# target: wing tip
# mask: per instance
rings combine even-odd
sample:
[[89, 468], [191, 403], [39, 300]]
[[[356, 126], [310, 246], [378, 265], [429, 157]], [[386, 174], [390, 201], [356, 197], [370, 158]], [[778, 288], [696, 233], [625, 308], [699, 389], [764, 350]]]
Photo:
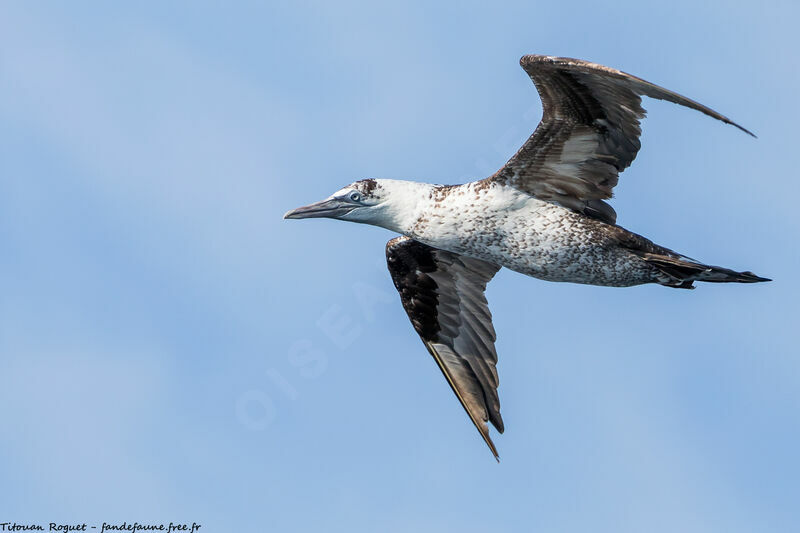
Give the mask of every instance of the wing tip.
[[[700, 111], [709, 116], [726, 124], [733, 126], [743, 132], [754, 138], [758, 138], [756, 134], [725, 116], [715, 111], [706, 108], [706, 110], [700, 109]], [[702, 107], [707, 107], [699, 104]]]
[[499, 454], [495, 446], [488, 433], [488, 427], [485, 433], [481, 430], [480, 432], [491, 451], [495, 460], [500, 464], [500, 459]]
[[497, 462], [499, 463], [499, 454], [490, 436], [487, 421], [480, 422], [476, 415], [470, 408], [466, 402], [459, 388], [448, 371], [432, 342], [423, 339], [423, 342], [450, 386], [471, 421], [489, 448]]
[[756, 134], [755, 134], [751, 131], [745, 128], [734, 122], [729, 123], [742, 131], [747, 134], [756, 139], [758, 138]]
[[[603, 70], [606, 74], [610, 74], [618, 76], [626, 76], [641, 81], [645, 81], [636, 77], [613, 68], [607, 66], [573, 58], [538, 54], [526, 54], [521, 57], [519, 61], [521, 67], [527, 71], [529, 66], [537, 63], [566, 64], [572, 64], [579, 66], [591, 67]], [[705, 109], [699, 109], [703, 112], [726, 123], [731, 125], [754, 138], [759, 138], [756, 134], [735, 122], [696, 102], [692, 102]]]

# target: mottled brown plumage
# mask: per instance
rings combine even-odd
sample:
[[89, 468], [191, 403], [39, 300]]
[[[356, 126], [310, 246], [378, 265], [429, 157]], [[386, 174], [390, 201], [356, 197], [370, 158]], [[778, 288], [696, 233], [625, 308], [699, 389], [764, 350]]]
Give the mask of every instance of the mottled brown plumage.
[[497, 357], [494, 345], [496, 338], [484, 292], [486, 285], [500, 268], [493, 264], [431, 247], [407, 237], [399, 237], [389, 241], [386, 248], [387, 262], [392, 279], [411, 322], [469, 416], [496, 458], [497, 451], [489, 435], [487, 421], [491, 422], [500, 433], [504, 431], [497, 388], [499, 383], [496, 369]]
[[694, 281], [751, 283], [769, 280], [748, 272], [740, 272], [695, 261], [616, 225], [616, 213], [604, 200], [611, 197], [620, 173], [632, 163], [640, 147], [640, 121], [646, 114], [640, 103], [642, 95], [670, 101], [696, 110], [750, 133], [724, 116], [696, 102], [618, 70], [575, 59], [544, 56], [524, 56], [520, 62], [539, 90], [544, 110], [541, 123], [519, 151], [497, 173], [483, 180], [461, 185], [436, 185], [390, 180], [367, 179], [353, 183], [323, 201], [287, 213], [286, 218], [329, 217], [382, 226], [403, 235], [388, 242], [386, 253], [390, 274], [412, 324], [495, 457], [497, 452], [489, 434], [489, 421], [502, 433], [496, 367], [495, 332], [483, 290], [501, 266], [544, 280], [621, 287], [652, 283], [677, 288], [693, 288]]
[[664, 100], [688, 107], [735, 126], [748, 134], [752, 133], [720, 114], [701, 104], [624, 72], [578, 59], [535, 55], [521, 57], [520, 64], [534, 82], [542, 100], [543, 116], [538, 128], [505, 166], [487, 180], [515, 187], [543, 200], [552, 201], [586, 215], [613, 224], [616, 220], [616, 213], [604, 200], [612, 197], [612, 190], [618, 181], [618, 175], [632, 163], [640, 148], [640, 121], [646, 113], [641, 104], [641, 96]]

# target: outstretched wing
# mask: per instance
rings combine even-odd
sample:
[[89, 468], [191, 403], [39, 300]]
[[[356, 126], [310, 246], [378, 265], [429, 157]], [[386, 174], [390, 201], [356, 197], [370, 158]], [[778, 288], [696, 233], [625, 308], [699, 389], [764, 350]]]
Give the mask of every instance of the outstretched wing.
[[612, 224], [616, 222], [616, 212], [602, 200], [610, 198], [619, 174], [632, 163], [640, 148], [640, 121], [646, 113], [641, 104], [641, 96], [664, 100], [691, 108], [736, 127], [749, 134], [753, 134], [724, 116], [694, 101], [641, 79], [615, 69], [577, 59], [534, 55], [525, 55], [519, 62], [535, 84], [543, 104], [542, 120], [533, 134], [505, 166], [486, 180], [494, 180], [522, 190], [543, 200], [550, 201]]
[[493, 264], [431, 247], [407, 237], [398, 237], [388, 242], [386, 251], [388, 267], [393, 281], [412, 324], [436, 362], [464, 408], [496, 458], [498, 453], [489, 435], [487, 420], [501, 433], [504, 429], [498, 395], [497, 356], [494, 345], [496, 337], [484, 292], [486, 285], [500, 268]]

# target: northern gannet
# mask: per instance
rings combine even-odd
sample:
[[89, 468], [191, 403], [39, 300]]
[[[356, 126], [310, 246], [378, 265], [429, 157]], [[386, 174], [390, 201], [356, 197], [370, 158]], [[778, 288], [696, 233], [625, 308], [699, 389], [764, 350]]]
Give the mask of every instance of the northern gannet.
[[542, 121], [518, 152], [496, 174], [482, 180], [460, 185], [440, 185], [384, 179], [367, 179], [354, 182], [321, 201], [286, 213], [288, 219], [326, 217], [380, 226], [402, 235], [387, 242], [386, 253], [388, 268], [403, 305], [415, 329], [496, 459], [498, 454], [489, 434], [488, 421], [501, 433], [504, 429], [497, 390], [495, 331], [484, 293], [487, 282], [503, 267], [543, 280], [620, 287], [656, 283], [669, 287], [691, 289], [694, 281], [747, 283], [769, 281], [754, 274], [700, 263], [616, 225], [616, 212], [603, 200], [611, 198], [620, 173], [631, 164], [640, 148], [640, 121], [645, 115], [640, 96], [664, 100], [689, 107], [754, 135], [728, 118], [699, 103], [619, 70], [571, 58], [527, 54], [519, 62], [536, 86], [543, 105]]

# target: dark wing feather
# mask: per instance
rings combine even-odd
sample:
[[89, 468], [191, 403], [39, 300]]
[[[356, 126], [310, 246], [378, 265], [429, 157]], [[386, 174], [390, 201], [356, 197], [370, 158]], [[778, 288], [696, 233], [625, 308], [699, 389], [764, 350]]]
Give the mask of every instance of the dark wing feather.
[[529, 193], [543, 200], [550, 201], [612, 224], [616, 222], [616, 213], [603, 199], [610, 199], [619, 174], [631, 164], [640, 148], [640, 121], [646, 113], [641, 104], [641, 96], [664, 100], [691, 108], [736, 127], [751, 135], [749, 131], [709, 108], [673, 92], [621, 71], [596, 64], [575, 59], [534, 55], [521, 57], [521, 65], [534, 82], [543, 103], [543, 118], [533, 134], [505, 166], [487, 180], [501, 182]]
[[498, 453], [489, 435], [487, 421], [491, 422], [500, 433], [504, 430], [498, 395], [497, 356], [494, 345], [496, 338], [484, 292], [486, 285], [500, 268], [493, 264], [430, 247], [407, 237], [397, 237], [387, 244], [387, 262], [392, 279], [412, 324], [436, 362], [464, 408], [496, 458]]

